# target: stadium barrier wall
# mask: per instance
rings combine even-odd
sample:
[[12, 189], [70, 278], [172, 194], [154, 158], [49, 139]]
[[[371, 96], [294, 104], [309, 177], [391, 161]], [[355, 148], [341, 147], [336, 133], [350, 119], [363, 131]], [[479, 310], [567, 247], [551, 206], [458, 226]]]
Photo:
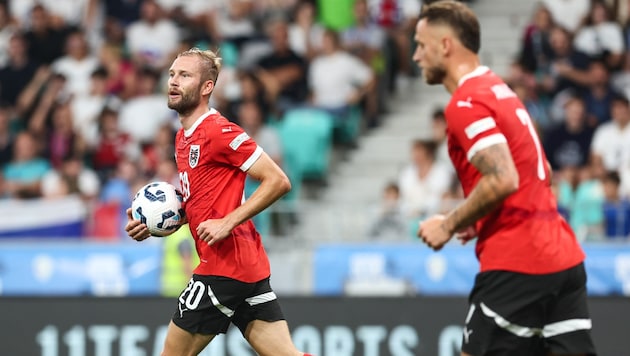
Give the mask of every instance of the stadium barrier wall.
[[[272, 267], [272, 284], [278, 293], [287, 295], [352, 296], [403, 296], [407, 295], [466, 296], [471, 289], [478, 266], [472, 246], [459, 246], [452, 244], [437, 253], [418, 243], [380, 244], [364, 244], [323, 244], [313, 250], [285, 251], [270, 251], [269, 255]], [[80, 296], [84, 295], [107, 296], [159, 296], [162, 255], [161, 239], [151, 239], [139, 244], [133, 241], [117, 242], [64, 241], [15, 239], [10, 242], [0, 241], [0, 295], [13, 296]], [[630, 295], [630, 244], [612, 244], [585, 244], [589, 294], [595, 296]]]
[[[350, 356], [354, 355], [373, 356], [459, 356], [462, 324], [467, 308], [466, 299], [459, 297], [350, 298], [319, 297], [302, 298], [282, 298], [281, 303], [290, 325], [293, 339], [298, 348], [319, 356]], [[157, 356], [160, 352], [169, 319], [176, 308], [175, 299], [151, 298], [18, 298], [0, 298], [0, 312], [4, 325], [0, 338], [0, 354], [15, 356]], [[630, 318], [630, 298], [590, 298], [590, 305], [594, 326], [593, 334], [600, 356], [624, 356], [630, 348], [630, 339], [627, 335]], [[232, 326], [227, 334], [219, 336], [199, 355], [204, 356], [254, 356], [237, 329]]]

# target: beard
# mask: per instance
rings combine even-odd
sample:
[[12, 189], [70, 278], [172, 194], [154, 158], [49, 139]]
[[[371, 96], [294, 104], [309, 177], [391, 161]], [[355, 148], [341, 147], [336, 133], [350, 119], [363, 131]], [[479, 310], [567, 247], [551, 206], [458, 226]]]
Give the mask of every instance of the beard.
[[430, 68], [424, 68], [423, 71], [423, 76], [425, 80], [426, 83], [430, 85], [442, 84], [446, 76], [446, 71], [444, 68], [440, 67], [434, 67]]
[[180, 116], [185, 116], [195, 110], [199, 104], [201, 99], [201, 96], [199, 90], [185, 91], [180, 94], [179, 99], [171, 100], [170, 96], [167, 105], [171, 109], [177, 112]]

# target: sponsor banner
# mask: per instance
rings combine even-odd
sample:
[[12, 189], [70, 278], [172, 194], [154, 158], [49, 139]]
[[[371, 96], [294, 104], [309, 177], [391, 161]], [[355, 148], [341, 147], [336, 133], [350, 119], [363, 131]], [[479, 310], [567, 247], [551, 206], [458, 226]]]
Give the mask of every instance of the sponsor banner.
[[14, 242], [3, 242], [0, 246], [0, 295], [129, 295], [158, 295], [160, 286], [161, 246], [157, 238], [154, 243], [148, 241], [138, 244], [134, 242], [111, 244], [113, 243], [47, 241], [13, 240]]
[[[459, 356], [463, 322], [467, 308], [465, 298], [418, 297], [390, 298], [309, 298], [281, 298], [281, 303], [290, 326], [293, 340], [298, 348], [318, 356], [387, 356]], [[146, 298], [10, 298], [0, 298], [0, 314], [6, 327], [0, 335], [1, 354], [8, 355], [51, 356], [159, 356], [170, 318], [176, 307], [175, 299]], [[630, 347], [630, 340], [627, 336], [627, 322], [630, 318], [630, 298], [591, 298], [590, 305], [594, 326], [593, 335], [600, 356], [615, 356], [625, 354]], [[218, 336], [200, 355], [205, 356], [255, 356], [236, 328], [232, 327], [227, 334]]]
[[[475, 255], [474, 246], [461, 246], [449, 245], [439, 252], [435, 252], [420, 243], [398, 244], [372, 244], [332, 244], [321, 245], [316, 249], [314, 257], [314, 293], [318, 295], [407, 295], [412, 294], [435, 295], [467, 295], [471, 289], [479, 267]], [[590, 294], [599, 296], [612, 295], [630, 295], [630, 244], [584, 244], [587, 257], [585, 264], [588, 275], [588, 289]]]
[[3, 218], [3, 222], [0, 226], [0, 238], [13, 237], [81, 237], [83, 232], [83, 223], [86, 217], [86, 208], [82, 200], [74, 195], [65, 198], [53, 199], [11, 200], [0, 200], [0, 214]]

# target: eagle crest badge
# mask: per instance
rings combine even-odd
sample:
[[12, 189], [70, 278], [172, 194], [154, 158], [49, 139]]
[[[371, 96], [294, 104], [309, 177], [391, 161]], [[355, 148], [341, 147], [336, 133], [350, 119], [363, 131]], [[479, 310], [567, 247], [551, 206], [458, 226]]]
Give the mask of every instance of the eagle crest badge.
[[192, 145], [190, 146], [189, 157], [189, 166], [194, 169], [197, 165], [199, 161], [200, 153], [200, 145]]

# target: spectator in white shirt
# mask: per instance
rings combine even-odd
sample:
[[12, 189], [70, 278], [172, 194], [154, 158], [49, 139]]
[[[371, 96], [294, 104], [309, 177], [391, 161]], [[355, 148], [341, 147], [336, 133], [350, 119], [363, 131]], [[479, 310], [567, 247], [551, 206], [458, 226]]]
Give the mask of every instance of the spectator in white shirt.
[[[357, 104], [368, 94], [374, 95], [374, 72], [358, 58], [341, 49], [338, 34], [332, 30], [326, 30], [323, 39], [322, 53], [313, 60], [309, 68], [309, 81], [312, 97], [312, 103], [316, 106], [335, 113], [342, 113], [350, 107]], [[366, 110], [366, 116], [377, 114]], [[370, 98], [367, 102], [376, 102]]]
[[417, 219], [441, 212], [440, 205], [443, 197], [449, 190], [451, 184], [452, 178], [451, 170], [443, 163], [436, 161], [436, 152], [437, 146], [435, 142], [431, 140], [416, 140], [412, 143], [411, 154], [411, 161], [401, 172], [398, 179], [403, 211], [408, 218]]
[[590, 9], [591, 4], [591, 0], [543, 0], [542, 2], [549, 10], [555, 23], [571, 33], [575, 33]]
[[99, 64], [98, 58], [90, 54], [88, 44], [82, 32], [77, 31], [72, 33], [67, 37], [65, 47], [65, 55], [52, 63], [52, 68], [53, 72], [63, 75], [67, 81], [67, 89], [69, 94], [76, 95], [90, 91], [90, 78], [93, 72], [98, 68]]
[[595, 131], [591, 147], [592, 159], [598, 176], [603, 177], [605, 171], [618, 171], [621, 178], [621, 187], [622, 195], [627, 197], [630, 196], [630, 103], [626, 97], [622, 96], [618, 96], [612, 102], [611, 109], [612, 120], [597, 127]]
[[162, 17], [161, 9], [157, 3], [153, 0], [146, 0], [142, 3], [141, 10], [141, 16], [139, 20], [130, 24], [126, 31], [127, 41], [127, 45], [132, 56], [133, 61], [140, 66], [149, 66], [160, 70], [166, 68], [178, 47], [180, 36], [178, 29], [173, 21]]
[[611, 11], [605, 2], [600, 0], [595, 0], [589, 13], [585, 20], [585, 24], [577, 32], [574, 39], [574, 45], [577, 50], [585, 53], [593, 58], [600, 58], [604, 60], [608, 68], [613, 69], [617, 69], [621, 66], [624, 52], [624, 40], [621, 26], [613, 19]]

